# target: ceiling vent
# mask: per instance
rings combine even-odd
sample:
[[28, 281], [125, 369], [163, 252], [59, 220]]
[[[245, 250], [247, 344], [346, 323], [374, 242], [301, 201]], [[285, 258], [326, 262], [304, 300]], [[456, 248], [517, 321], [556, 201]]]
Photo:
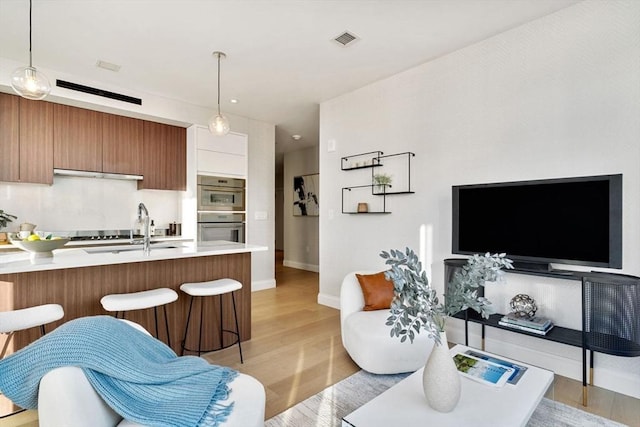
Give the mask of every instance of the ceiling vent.
[[94, 95], [112, 99], [129, 103], [138, 105], [142, 105], [142, 101], [141, 99], [100, 89], [61, 80], [57, 79], [56, 82], [56, 86], [59, 87], [72, 90]]
[[341, 34], [333, 39], [336, 42], [342, 46], [347, 46], [355, 42], [360, 39], [355, 35], [349, 32], [350, 31], [346, 31]]

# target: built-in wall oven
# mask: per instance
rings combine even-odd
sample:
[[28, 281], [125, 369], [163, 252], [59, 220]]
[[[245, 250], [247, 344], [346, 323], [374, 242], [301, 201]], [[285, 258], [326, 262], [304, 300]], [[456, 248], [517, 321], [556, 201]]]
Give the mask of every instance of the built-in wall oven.
[[243, 213], [226, 213], [200, 212], [198, 215], [198, 241], [206, 242], [222, 240], [243, 243], [245, 242], [245, 222]]
[[207, 242], [220, 240], [245, 243], [245, 179], [240, 179], [199, 175], [197, 180], [198, 222], [198, 241]]
[[198, 211], [245, 211], [245, 179], [240, 179], [199, 175], [197, 181], [197, 187]]

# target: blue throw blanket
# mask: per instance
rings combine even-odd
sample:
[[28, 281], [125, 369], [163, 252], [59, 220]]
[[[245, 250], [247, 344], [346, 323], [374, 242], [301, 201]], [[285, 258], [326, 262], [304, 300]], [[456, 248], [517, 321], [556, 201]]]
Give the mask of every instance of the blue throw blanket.
[[88, 380], [109, 406], [126, 419], [149, 426], [215, 426], [227, 419], [234, 405], [221, 405], [219, 401], [227, 399], [229, 392], [228, 383], [237, 376], [237, 370], [211, 365], [201, 358], [192, 356], [178, 357], [168, 346], [125, 323], [108, 316], [82, 317], [68, 322], [21, 350], [0, 361], [0, 391], [22, 408], [37, 409], [38, 388], [41, 378], [52, 369], [64, 366], [76, 366], [82, 368]]

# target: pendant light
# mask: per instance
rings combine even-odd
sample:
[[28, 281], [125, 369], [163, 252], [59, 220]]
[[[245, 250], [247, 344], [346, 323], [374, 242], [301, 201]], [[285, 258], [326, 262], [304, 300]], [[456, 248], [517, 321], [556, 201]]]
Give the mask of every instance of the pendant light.
[[226, 54], [219, 51], [213, 52], [213, 56], [217, 57], [218, 64], [217, 87], [217, 108], [218, 106], [217, 114], [209, 119], [208, 124], [210, 132], [216, 135], [221, 136], [228, 134], [230, 130], [229, 122], [227, 118], [221, 114], [220, 107], [220, 60], [226, 58]]
[[48, 79], [43, 73], [36, 70], [32, 63], [32, 0], [29, 0], [29, 66], [16, 69], [11, 76], [11, 85], [16, 93], [25, 98], [33, 100], [40, 100], [46, 97], [51, 92], [51, 86]]

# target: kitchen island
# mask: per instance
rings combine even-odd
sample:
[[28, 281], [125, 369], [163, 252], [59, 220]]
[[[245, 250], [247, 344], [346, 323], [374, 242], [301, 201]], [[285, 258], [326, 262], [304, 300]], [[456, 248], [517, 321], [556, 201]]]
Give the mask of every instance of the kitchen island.
[[[66, 248], [53, 251], [53, 257], [32, 259], [27, 252], [12, 253], [0, 256], [0, 311], [19, 309], [42, 304], [55, 303], [63, 305], [65, 317], [53, 325], [47, 325], [47, 331], [69, 320], [85, 316], [109, 314], [101, 306], [100, 299], [108, 294], [133, 292], [164, 287], [173, 289], [180, 295], [177, 301], [168, 305], [167, 310], [172, 348], [179, 354], [190, 299], [179, 290], [181, 283], [206, 281], [227, 277], [240, 281], [244, 286], [237, 294], [236, 299], [241, 340], [245, 341], [251, 339], [251, 252], [266, 250], [266, 247], [230, 242], [219, 241], [202, 244], [153, 244], [150, 255], [144, 255], [141, 247], [133, 245], [106, 246], [94, 248]], [[216, 348], [219, 341], [219, 329], [218, 303], [209, 297], [204, 305], [203, 337], [203, 348]], [[10, 344], [7, 354], [22, 348], [39, 337], [39, 329], [18, 332]], [[141, 324], [153, 334], [155, 330], [153, 309], [128, 312], [126, 318]], [[224, 329], [235, 329], [230, 301], [224, 298]], [[190, 327], [187, 348], [197, 347], [198, 327], [197, 322]], [[159, 324], [159, 338], [166, 342], [162, 310], [158, 310]], [[233, 338], [225, 335], [225, 345]], [[197, 302], [193, 309], [200, 310]]]

